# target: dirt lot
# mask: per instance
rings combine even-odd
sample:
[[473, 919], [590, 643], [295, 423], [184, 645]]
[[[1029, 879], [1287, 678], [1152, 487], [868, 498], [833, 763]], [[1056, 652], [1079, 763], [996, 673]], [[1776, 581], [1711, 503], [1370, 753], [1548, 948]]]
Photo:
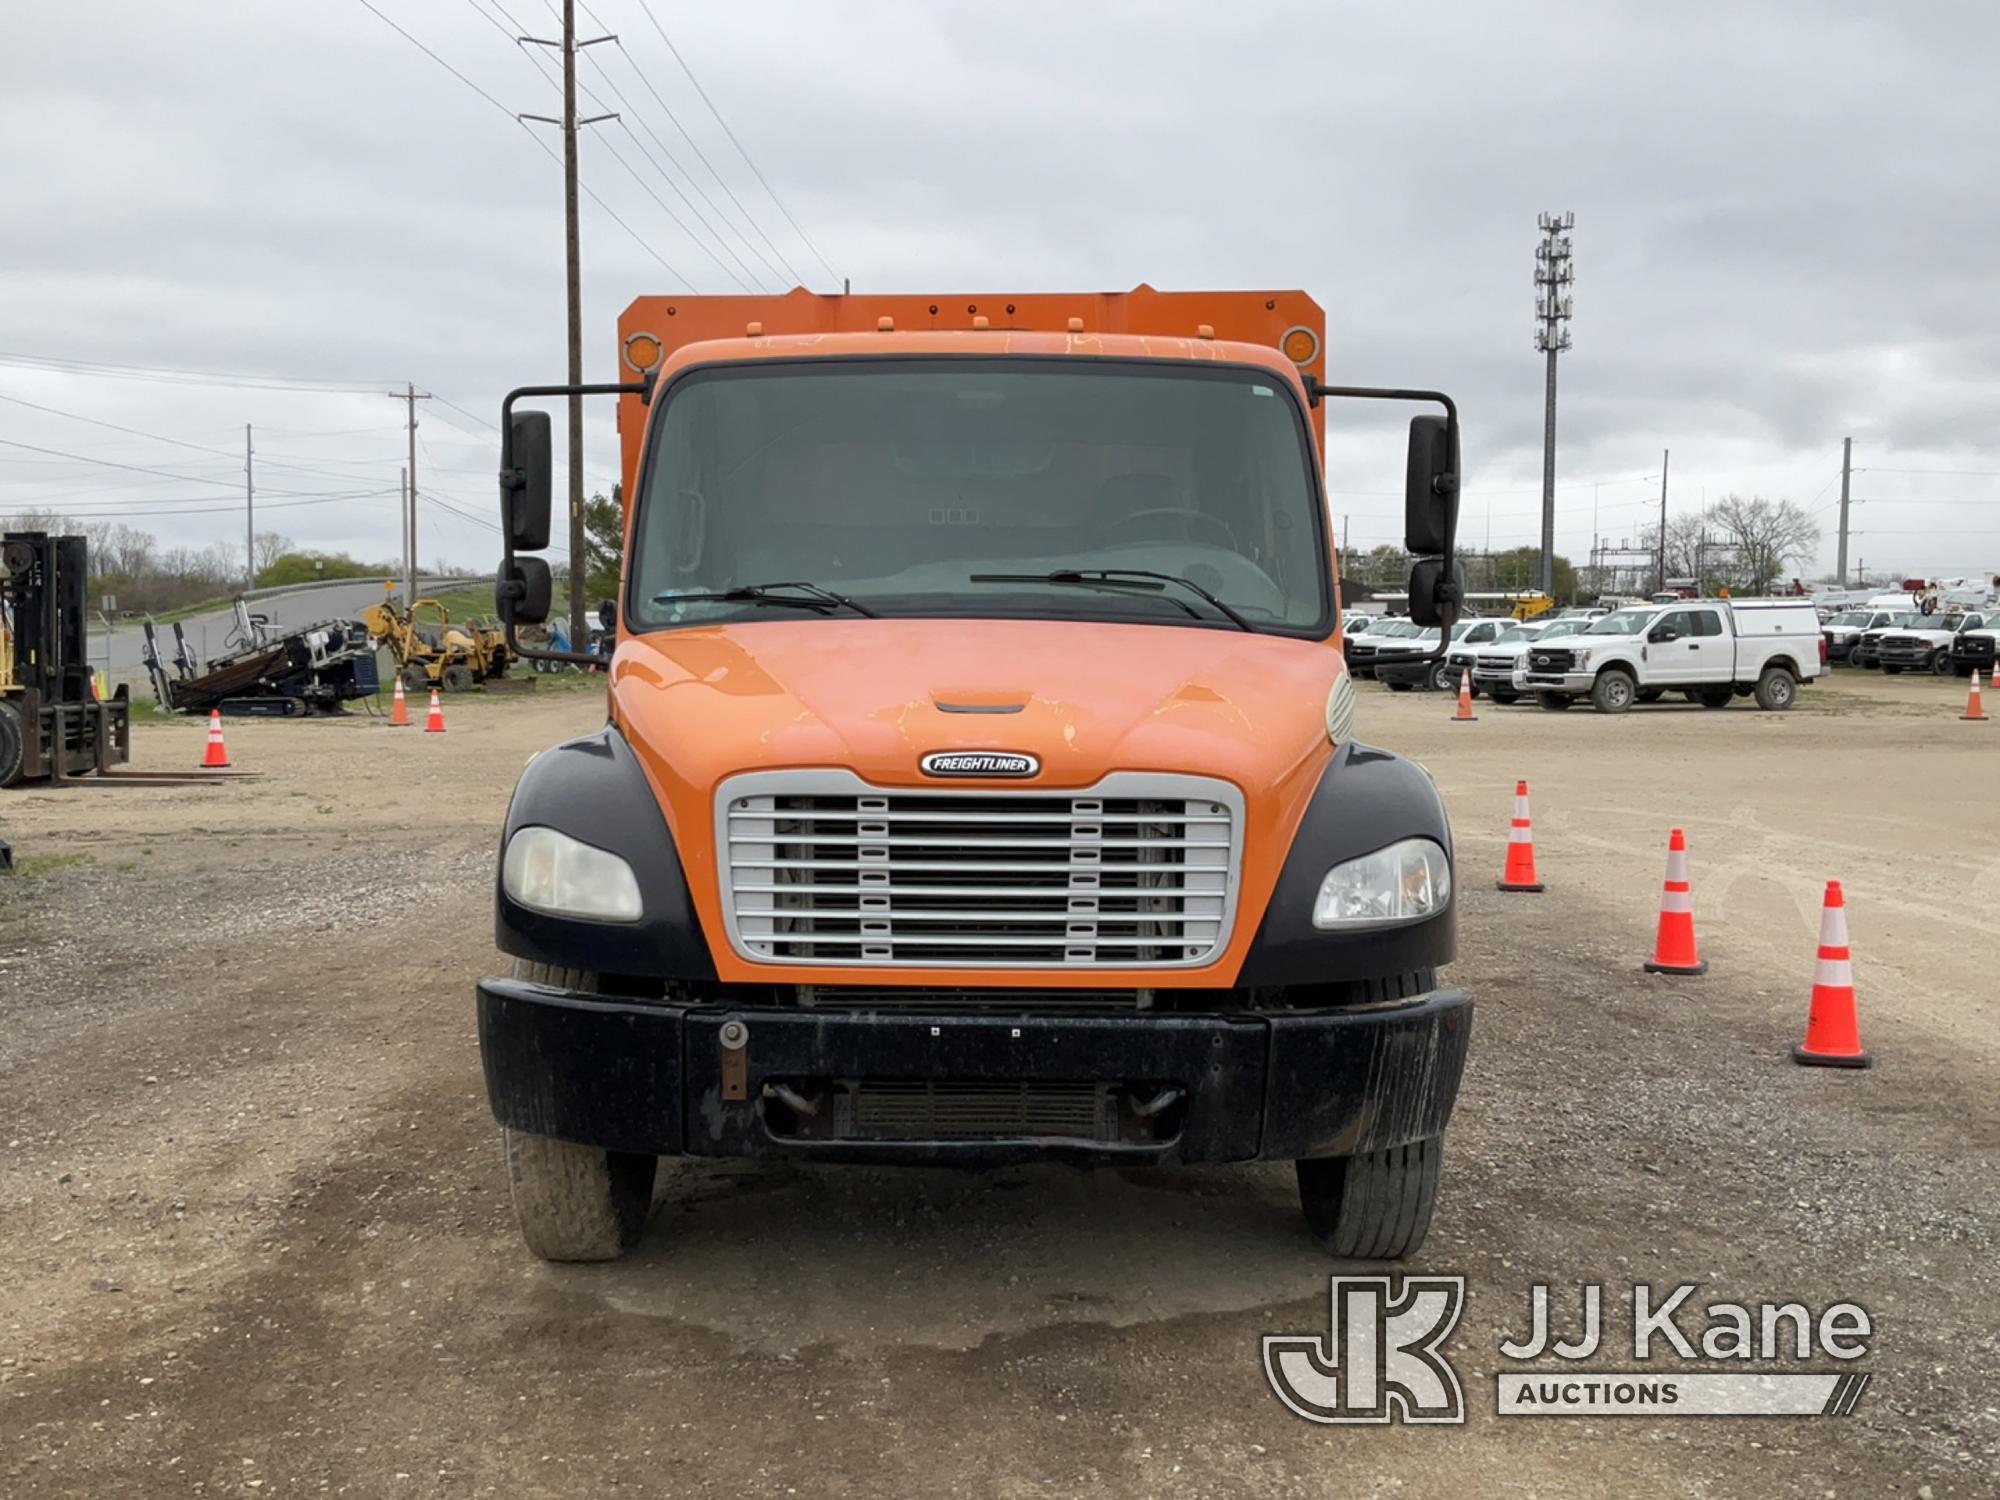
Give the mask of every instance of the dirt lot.
[[[0, 888], [0, 1483], [7, 1496], [774, 1494], [1989, 1496], [2000, 1492], [1995, 938], [2000, 938], [2000, 726], [1957, 723], [1963, 684], [1843, 674], [1787, 715], [1664, 707], [1616, 719], [1482, 706], [1477, 726], [1448, 726], [1445, 699], [1363, 689], [1362, 735], [1423, 759], [1446, 791], [1461, 842], [1462, 957], [1448, 977], [1479, 996], [1478, 1026], [1424, 1268], [1470, 1278], [1468, 1312], [1449, 1346], [1472, 1408], [1466, 1429], [1312, 1427], [1279, 1407], [1259, 1372], [1259, 1335], [1326, 1330], [1328, 1263], [1301, 1229], [1288, 1166], [1088, 1176], [1038, 1169], [975, 1175], [676, 1164], [641, 1254], [612, 1268], [547, 1268], [518, 1243], [472, 1035], [471, 980], [493, 963], [488, 893], [496, 830], [514, 777], [531, 752], [602, 717], [591, 694], [454, 704], [443, 738], [368, 722], [230, 725], [230, 750], [263, 781], [195, 790], [10, 792], [0, 814], [27, 872]], [[1868, 1396], [1847, 1419], [1514, 1421], [1492, 1415], [1500, 1338], [1525, 1332], [1528, 1285], [1608, 1282], [1609, 1344], [1630, 1339], [1621, 1293], [1634, 1281], [1699, 1283], [1694, 1299], [1858, 1300], [1876, 1320]], [[1845, 882], [1872, 1073], [1796, 1069], [1824, 879]], [[1688, 829], [1707, 977], [1645, 976], [1668, 828]], [[1546, 895], [1495, 893], [1514, 778], [1530, 778]], [[193, 764], [199, 725], [142, 728], [141, 764]]]

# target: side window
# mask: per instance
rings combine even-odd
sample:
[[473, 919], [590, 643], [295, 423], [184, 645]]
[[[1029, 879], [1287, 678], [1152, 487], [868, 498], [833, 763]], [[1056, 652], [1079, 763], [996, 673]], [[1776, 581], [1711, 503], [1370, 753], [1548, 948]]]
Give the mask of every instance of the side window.
[[1654, 630], [1662, 632], [1672, 631], [1682, 638], [1686, 638], [1693, 634], [1692, 618], [1689, 611], [1674, 611], [1661, 616], [1655, 623]]
[[1693, 623], [1693, 632], [1696, 636], [1705, 637], [1719, 636], [1723, 633], [1719, 615], [1714, 609], [1686, 612]]

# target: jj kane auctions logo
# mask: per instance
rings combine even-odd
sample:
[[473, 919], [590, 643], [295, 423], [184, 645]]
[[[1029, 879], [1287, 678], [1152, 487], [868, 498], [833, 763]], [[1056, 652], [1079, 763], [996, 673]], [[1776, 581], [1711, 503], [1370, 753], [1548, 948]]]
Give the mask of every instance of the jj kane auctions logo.
[[[1641, 1282], [1630, 1290], [1632, 1359], [1648, 1368], [1620, 1370], [1573, 1367], [1604, 1349], [1603, 1287], [1587, 1283], [1578, 1296], [1581, 1325], [1573, 1338], [1560, 1337], [1553, 1326], [1549, 1286], [1531, 1287], [1528, 1336], [1501, 1340], [1499, 1354], [1534, 1367], [1496, 1372], [1496, 1410], [1502, 1416], [1626, 1416], [1849, 1415], [1871, 1380], [1867, 1371], [1770, 1369], [1775, 1360], [1826, 1358], [1847, 1363], [1864, 1357], [1874, 1328], [1866, 1310], [1851, 1302], [1834, 1302], [1816, 1316], [1803, 1303], [1707, 1303], [1703, 1325], [1693, 1324], [1694, 1284], [1682, 1284], [1663, 1295]], [[1331, 1278], [1328, 1335], [1270, 1335], [1262, 1340], [1263, 1369], [1276, 1396], [1294, 1413], [1316, 1423], [1464, 1423], [1467, 1409], [1459, 1376], [1441, 1348], [1461, 1320], [1466, 1294], [1465, 1277], [1335, 1277]], [[1675, 1369], [1672, 1361], [1741, 1362], [1737, 1369]]]

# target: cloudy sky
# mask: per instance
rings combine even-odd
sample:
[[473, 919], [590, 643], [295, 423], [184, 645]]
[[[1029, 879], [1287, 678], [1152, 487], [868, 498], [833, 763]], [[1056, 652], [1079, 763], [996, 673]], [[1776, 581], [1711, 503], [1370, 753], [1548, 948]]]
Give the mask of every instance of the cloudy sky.
[[[1830, 566], [1841, 437], [1855, 438], [1855, 557], [1874, 572], [1963, 573], [2000, 570], [2000, 100], [2000, 8], [1989, 4], [1697, 3], [1023, 3], [588, 0], [579, 25], [619, 35], [581, 62], [587, 109], [621, 111], [585, 142], [583, 221], [587, 376], [615, 378], [614, 317], [634, 294], [792, 284], [901, 292], [1303, 286], [1327, 308], [1335, 379], [1449, 388], [1466, 412], [1469, 488], [1462, 537], [1499, 547], [1537, 535], [1543, 367], [1531, 344], [1536, 212], [1575, 212], [1575, 349], [1562, 359], [1558, 545], [1573, 556], [1635, 534], [1656, 507], [1663, 447], [1676, 513], [1732, 491], [1796, 499], [1822, 520]], [[243, 425], [254, 423], [261, 527], [372, 558], [393, 555], [402, 409], [383, 392], [419, 385], [426, 555], [488, 562], [497, 403], [507, 386], [563, 374], [561, 171], [508, 111], [558, 112], [556, 88], [514, 33], [552, 34], [548, 0], [104, 0], [15, 8], [0, 65], [6, 319], [0, 326], [0, 514], [36, 506], [147, 525], [172, 541], [240, 540]], [[1349, 414], [1329, 453], [1336, 508], [1361, 546], [1395, 537], [1396, 437]], [[617, 456], [603, 413], [586, 457], [593, 485], [608, 484]], [[776, 193], [760, 184], [694, 80]]]

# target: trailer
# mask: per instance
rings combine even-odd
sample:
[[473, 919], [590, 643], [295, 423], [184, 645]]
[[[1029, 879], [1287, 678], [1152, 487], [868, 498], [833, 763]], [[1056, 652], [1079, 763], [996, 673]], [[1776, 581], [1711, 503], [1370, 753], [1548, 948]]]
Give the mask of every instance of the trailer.
[[173, 657], [164, 656], [155, 622], [145, 622], [145, 661], [160, 708], [174, 713], [206, 713], [217, 710], [229, 716], [288, 717], [341, 712], [344, 702], [376, 696], [380, 686], [374, 645], [363, 622], [330, 619], [274, 635], [265, 616], [251, 614], [242, 598], [235, 600], [235, 625], [222, 655], [202, 664], [194, 657], [180, 623], [173, 623]]
[[129, 695], [122, 684], [107, 701], [96, 698], [86, 654], [87, 541], [82, 537], [18, 531], [0, 538], [0, 787], [103, 772], [130, 759]]

